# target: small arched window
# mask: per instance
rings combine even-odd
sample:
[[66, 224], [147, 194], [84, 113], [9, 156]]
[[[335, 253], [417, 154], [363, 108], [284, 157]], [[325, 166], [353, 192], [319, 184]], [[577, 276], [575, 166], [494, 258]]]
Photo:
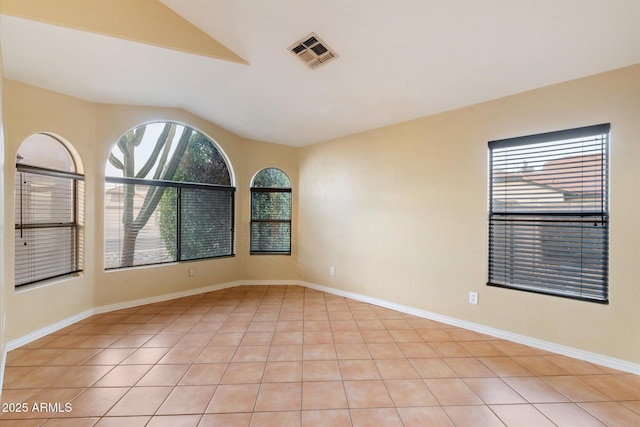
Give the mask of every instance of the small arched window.
[[77, 168], [71, 153], [61, 141], [47, 134], [39, 133], [26, 138], [19, 148], [16, 158], [15, 199], [15, 286], [17, 287], [59, 277], [77, 274], [82, 270], [81, 237], [80, 219], [82, 214], [83, 198], [83, 176], [77, 173]]
[[251, 186], [251, 205], [250, 254], [274, 254], [291, 255], [291, 222], [292, 202], [291, 183], [289, 178], [282, 170], [275, 168], [267, 168], [260, 171], [254, 176]]
[[110, 155], [106, 170], [105, 231], [105, 268], [110, 269], [234, 255], [234, 190], [230, 169], [225, 157], [214, 142], [202, 133], [188, 126], [172, 122], [141, 124], [121, 137]]

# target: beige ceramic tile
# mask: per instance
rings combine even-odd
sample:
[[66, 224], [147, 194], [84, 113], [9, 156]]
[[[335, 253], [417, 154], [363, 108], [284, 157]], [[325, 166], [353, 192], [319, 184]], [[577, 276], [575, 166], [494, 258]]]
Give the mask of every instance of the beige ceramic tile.
[[373, 426], [396, 427], [403, 427], [402, 421], [397, 411], [393, 408], [373, 408], [369, 409], [352, 409], [350, 410], [352, 422], [354, 427], [369, 427]]
[[306, 382], [302, 384], [302, 409], [307, 410], [314, 409], [318, 410], [323, 409], [332, 409], [347, 408], [348, 405], [342, 381], [327, 381], [325, 382], [319, 381], [317, 382]]
[[517, 404], [526, 402], [515, 390], [510, 387], [500, 378], [466, 378], [463, 380], [469, 388], [487, 404]]
[[214, 363], [208, 364], [202, 363], [200, 364], [192, 364], [189, 368], [178, 384], [181, 385], [215, 385], [219, 384], [228, 366], [226, 363]]
[[190, 414], [202, 414], [208, 405], [215, 391], [216, 386], [193, 386], [179, 386], [175, 387], [157, 411], [155, 415]]
[[336, 427], [352, 427], [350, 412], [346, 409], [338, 409], [336, 410], [306, 410], [302, 412], [302, 427], [323, 427], [327, 426]]
[[342, 376], [338, 362], [334, 360], [312, 360], [308, 361], [304, 361], [302, 365], [302, 375], [304, 381], [337, 381], [342, 380]]
[[444, 409], [456, 427], [504, 427], [505, 425], [487, 406], [446, 406]]
[[437, 406], [439, 403], [427, 387], [423, 380], [385, 380], [384, 383], [394, 403], [395, 407], [412, 407]]
[[302, 387], [301, 383], [263, 383], [260, 388], [255, 407], [256, 412], [262, 411], [266, 412], [277, 411], [297, 411], [301, 410], [302, 394]]
[[303, 363], [298, 361], [294, 361], [290, 362], [267, 362], [264, 370], [263, 381], [272, 383], [275, 382], [301, 382], [303, 378]]
[[344, 385], [347, 397], [349, 408], [389, 408], [394, 406], [390, 396], [383, 381], [379, 380], [377, 381], [344, 381]]
[[529, 377], [514, 377], [510, 378], [504, 378], [505, 383], [507, 384], [521, 395], [526, 400], [530, 403], [553, 403], [568, 402], [567, 398], [539, 378]]
[[549, 419], [559, 427], [573, 427], [577, 426], [584, 427], [604, 427], [604, 424], [588, 412], [576, 404], [570, 403], [557, 403], [555, 404], [538, 404], [534, 406]]
[[456, 378], [451, 379], [430, 379], [424, 380], [429, 389], [442, 406], [451, 405], [476, 405], [482, 403], [481, 399], [460, 379]]
[[260, 386], [259, 384], [231, 384], [227, 385], [220, 385], [216, 390], [212, 399], [205, 412], [208, 413], [225, 413], [248, 412], [253, 412], [257, 396]]
[[526, 404], [521, 404], [519, 405], [493, 405], [489, 407], [502, 421], [506, 426], [535, 427], [555, 427], [554, 423], [550, 421], [547, 417], [537, 410], [534, 406]]
[[405, 427], [422, 427], [426, 426], [433, 427], [454, 427], [454, 425], [445, 411], [440, 407], [411, 407], [407, 408], [396, 408], [403, 422]]
[[263, 377], [265, 366], [265, 362], [247, 362], [245, 363], [230, 363], [228, 366], [226, 371], [221, 380], [221, 384], [237, 384], [260, 383]]
[[292, 427], [299, 426], [301, 422], [301, 411], [292, 411], [290, 412], [255, 412], [252, 417], [251, 422], [251, 427], [271, 427], [275, 426], [288, 427]]
[[345, 380], [373, 380], [381, 378], [380, 373], [374, 361], [372, 360], [341, 360], [339, 361], [342, 377]]
[[136, 387], [129, 390], [111, 409], [107, 414], [109, 416], [122, 416], [153, 415], [172, 391], [172, 387]]
[[581, 407], [606, 425], [610, 426], [633, 427], [640, 425], [640, 414], [638, 414], [618, 402], [594, 402], [592, 403], [579, 403]]

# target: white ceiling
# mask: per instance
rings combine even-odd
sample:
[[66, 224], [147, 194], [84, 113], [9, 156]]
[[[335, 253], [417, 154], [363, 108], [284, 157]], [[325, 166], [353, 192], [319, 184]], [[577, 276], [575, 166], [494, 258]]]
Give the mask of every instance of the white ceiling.
[[[629, 65], [640, 63], [640, 0], [322, 0], [161, 0], [163, 3], [248, 61], [249, 65], [228, 62], [4, 15], [0, 16], [0, 37], [6, 77], [94, 102], [180, 107], [244, 137], [296, 146], [301, 146], [456, 108]], [[341, 57], [315, 70], [310, 70], [286, 48], [312, 31], [322, 38]]]

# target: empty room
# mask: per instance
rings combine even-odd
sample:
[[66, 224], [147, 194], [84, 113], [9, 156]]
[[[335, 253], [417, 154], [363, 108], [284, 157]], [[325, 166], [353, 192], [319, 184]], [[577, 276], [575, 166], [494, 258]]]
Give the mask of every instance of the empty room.
[[274, 0], [0, 0], [0, 391], [0, 426], [407, 426], [639, 426], [640, 417], [640, 1], [636, 0], [454, 0], [340, 1]]

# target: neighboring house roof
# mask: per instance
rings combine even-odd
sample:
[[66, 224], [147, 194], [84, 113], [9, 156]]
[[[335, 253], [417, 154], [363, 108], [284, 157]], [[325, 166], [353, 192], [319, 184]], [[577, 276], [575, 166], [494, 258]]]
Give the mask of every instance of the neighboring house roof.
[[514, 183], [518, 182], [523, 183], [527, 182], [531, 184], [547, 187], [566, 194], [572, 194], [579, 196], [601, 194], [606, 183], [603, 177], [603, 155], [574, 156], [569, 156], [547, 161], [541, 170], [521, 173], [513, 173], [502, 170], [495, 171], [493, 177], [496, 182]]
[[598, 155], [576, 156], [569, 156], [551, 160], [545, 163], [542, 170], [524, 174], [524, 179], [538, 183], [548, 185], [565, 193], [574, 193], [582, 195], [589, 194], [601, 194], [606, 183], [603, 177], [603, 156], [599, 154]]

